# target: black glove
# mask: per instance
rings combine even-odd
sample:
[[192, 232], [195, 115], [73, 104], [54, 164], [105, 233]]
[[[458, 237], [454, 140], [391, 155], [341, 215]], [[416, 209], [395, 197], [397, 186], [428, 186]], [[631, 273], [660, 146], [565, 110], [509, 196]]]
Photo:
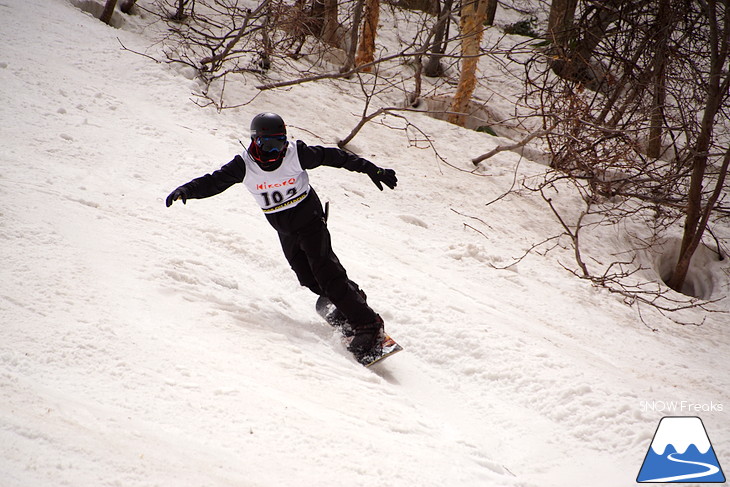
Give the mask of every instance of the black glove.
[[395, 171], [391, 169], [385, 169], [372, 165], [367, 168], [366, 172], [376, 186], [382, 191], [383, 187], [381, 183], [383, 183], [391, 189], [395, 188], [397, 184], [397, 179]]
[[188, 194], [187, 190], [184, 186], [180, 186], [167, 196], [166, 201], [166, 206], [169, 207], [173, 204], [174, 201], [181, 199], [184, 205], [188, 198]]

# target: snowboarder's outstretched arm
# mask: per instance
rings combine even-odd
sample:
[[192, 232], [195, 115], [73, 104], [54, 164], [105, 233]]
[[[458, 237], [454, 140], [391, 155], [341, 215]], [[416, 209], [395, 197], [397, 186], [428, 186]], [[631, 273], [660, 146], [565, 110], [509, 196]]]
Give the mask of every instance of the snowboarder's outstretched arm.
[[197, 199], [204, 198], [216, 195], [224, 191], [234, 184], [242, 182], [245, 175], [245, 164], [241, 156], [237, 155], [233, 160], [214, 172], [195, 179], [175, 189], [166, 199], [166, 207], [171, 206], [173, 202], [179, 199], [184, 203], [189, 199]]
[[298, 140], [296, 143], [299, 158], [304, 169], [311, 169], [322, 165], [339, 168], [344, 168], [356, 172], [364, 173], [368, 175], [376, 186], [382, 191], [384, 184], [391, 189], [395, 188], [397, 184], [396, 172], [392, 169], [384, 169], [377, 166], [371, 162], [365, 159], [337, 148], [329, 148], [318, 146], [308, 146], [303, 142]]

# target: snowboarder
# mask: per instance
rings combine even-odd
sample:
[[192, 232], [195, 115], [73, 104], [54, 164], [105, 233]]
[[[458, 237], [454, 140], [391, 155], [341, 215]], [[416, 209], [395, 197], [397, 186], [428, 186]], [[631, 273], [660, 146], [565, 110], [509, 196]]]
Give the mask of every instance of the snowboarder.
[[295, 142], [288, 140], [285, 123], [279, 115], [272, 113], [260, 113], [252, 119], [250, 128], [251, 142], [248, 149], [218, 170], [195, 179], [175, 189], [165, 200], [168, 208], [177, 200], [182, 200], [206, 198], [220, 193], [237, 183], [244, 183], [262, 209], [268, 221], [278, 233], [284, 254], [300, 283], [318, 295], [327, 297], [352, 326], [354, 337], [348, 348], [357, 357], [361, 357], [372, 349], [383, 335], [383, 320], [366, 302], [365, 295], [355, 283], [348, 278], [346, 271], [333, 252], [321, 202], [309, 182], [307, 170], [323, 165], [367, 174], [381, 192], [384, 184], [391, 189], [396, 188], [397, 178], [394, 170], [381, 168], [369, 161], [336, 148], [309, 146], [299, 140]]

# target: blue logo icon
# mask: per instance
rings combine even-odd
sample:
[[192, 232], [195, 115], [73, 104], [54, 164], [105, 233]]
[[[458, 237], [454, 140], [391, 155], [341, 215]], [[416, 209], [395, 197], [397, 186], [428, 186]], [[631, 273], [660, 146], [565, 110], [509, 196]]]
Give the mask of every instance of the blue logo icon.
[[701, 419], [697, 417], [663, 417], [660, 422], [639, 473], [637, 477], [637, 483], [667, 483], [671, 482], [682, 483], [688, 482], [697, 483], [724, 483], [726, 480]]

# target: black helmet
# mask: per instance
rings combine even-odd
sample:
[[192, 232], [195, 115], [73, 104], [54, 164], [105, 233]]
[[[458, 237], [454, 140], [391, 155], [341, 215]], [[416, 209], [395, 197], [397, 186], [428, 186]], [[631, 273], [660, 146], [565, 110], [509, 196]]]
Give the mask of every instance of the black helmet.
[[257, 115], [252, 119], [250, 129], [252, 140], [260, 136], [267, 136], [286, 135], [286, 126], [282, 118], [277, 114], [269, 112], [265, 112]]
[[253, 158], [262, 166], [271, 166], [281, 161], [283, 158], [287, 144], [286, 130], [286, 126], [282, 118], [278, 114], [268, 112], [258, 114], [252, 119], [250, 129], [252, 144], [250, 152]]

